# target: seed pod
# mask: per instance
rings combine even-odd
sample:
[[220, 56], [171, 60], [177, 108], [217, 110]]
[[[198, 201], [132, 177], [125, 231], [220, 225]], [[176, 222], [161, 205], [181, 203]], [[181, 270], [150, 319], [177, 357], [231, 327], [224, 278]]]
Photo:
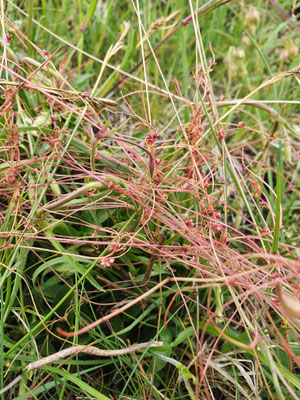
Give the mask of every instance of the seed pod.
[[298, 55], [299, 51], [298, 47], [294, 44], [294, 42], [290, 39], [287, 46], [287, 49], [289, 53], [290, 58], [296, 57]]
[[292, 163], [292, 152], [291, 148], [288, 143], [284, 143], [283, 150], [284, 160], [290, 163]]
[[289, 57], [289, 53], [288, 50], [282, 50], [279, 57], [282, 62], [283, 60], [283, 62], [287, 61]]
[[234, 58], [238, 60], [244, 60], [246, 56], [246, 55], [243, 49], [239, 47], [237, 47], [234, 52]]
[[248, 12], [246, 13], [245, 20], [245, 26], [248, 31], [253, 35], [255, 32], [258, 25], [260, 21], [260, 15], [258, 11], [255, 7], [251, 6], [250, 5]]
[[279, 300], [283, 310], [287, 313], [288, 316], [296, 318], [300, 318], [300, 301], [299, 299], [295, 297], [290, 295], [284, 291], [280, 283], [276, 283], [276, 289]]
[[260, 20], [260, 16], [259, 12], [256, 7], [252, 6], [250, 6], [247, 13], [246, 14], [245, 18], [246, 26], [248, 26], [252, 25], [256, 26], [259, 24]]
[[51, 189], [54, 194], [58, 196], [61, 195], [61, 191], [60, 186], [56, 183], [51, 183], [50, 186]]

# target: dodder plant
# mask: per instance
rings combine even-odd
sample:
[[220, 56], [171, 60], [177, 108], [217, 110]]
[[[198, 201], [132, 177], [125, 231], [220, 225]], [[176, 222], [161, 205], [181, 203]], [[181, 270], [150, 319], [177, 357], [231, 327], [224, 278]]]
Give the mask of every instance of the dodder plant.
[[[1, 313], [2, 396], [18, 398], [74, 397], [74, 393], [95, 398], [226, 398], [236, 396], [244, 398], [297, 398], [300, 384], [296, 375], [299, 308], [297, 293], [299, 266], [291, 216], [298, 193], [293, 183], [293, 171], [288, 168], [290, 162], [296, 162], [295, 139], [299, 134], [285, 113], [252, 98], [273, 87], [276, 99], [277, 84], [297, 84], [299, 68], [292, 68], [259, 81], [256, 86], [241, 87], [241, 98], [217, 99], [212, 75], [219, 70], [212, 51], [208, 62], [196, 18], [213, 11], [209, 3], [180, 23], [178, 10], [144, 30], [141, 10], [133, 3], [138, 25], [126, 25], [115, 45], [108, 47], [92, 89], [87, 90], [89, 76], [79, 75], [72, 86], [69, 77], [73, 54], [64, 58], [64, 48], [42, 50], [34, 44], [32, 31], [26, 35], [10, 20], [2, 18], [3, 29], [7, 34], [3, 42], [1, 121]], [[186, 57], [182, 90], [178, 81], [173, 80], [174, 93], [169, 89], [163, 73], [163, 65], [154, 54], [153, 63], [147, 64], [143, 45], [151, 51], [149, 36], [171, 21], [174, 32], [190, 24], [198, 58], [191, 83], [196, 94], [191, 102], [188, 90], [188, 62]], [[142, 48], [143, 77], [123, 83], [118, 101], [103, 97], [117, 83], [118, 75], [107, 73], [107, 65], [116, 57], [122, 58], [119, 70], [130, 64], [135, 50]], [[230, 85], [247, 70], [242, 51], [229, 49], [227, 61]], [[93, 1], [85, 17], [79, 14], [82, 33], [96, 15]], [[84, 47], [79, 35], [77, 66], [84, 68], [80, 52]], [[154, 67], [157, 75], [155, 84], [148, 83]]]

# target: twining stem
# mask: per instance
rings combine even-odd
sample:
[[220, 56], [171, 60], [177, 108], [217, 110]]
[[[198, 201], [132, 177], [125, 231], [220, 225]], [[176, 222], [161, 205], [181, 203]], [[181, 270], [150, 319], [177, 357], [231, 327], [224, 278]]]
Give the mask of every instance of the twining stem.
[[[82, 328], [78, 331], [70, 332], [65, 331], [58, 327], [57, 330], [58, 334], [65, 337], [72, 337], [83, 334], [92, 329], [118, 315], [122, 313], [136, 304], [142, 301], [160, 288], [167, 284], [171, 282], [189, 282], [206, 284], [210, 283], [214, 285], [226, 284], [233, 279], [232, 275], [231, 277], [217, 277], [209, 279], [195, 278], [190, 278], [186, 277], [182, 278], [180, 277], [176, 278], [168, 277], [166, 278], [144, 293], [123, 306], [117, 309], [115, 309], [107, 315]], [[258, 270], [272, 267], [272, 264], [268, 264], [262, 267], [258, 267], [256, 270], [252, 270], [235, 275], [235, 280], [240, 276], [244, 277], [249, 274], [254, 274]], [[195, 286], [190, 289], [195, 291]]]
[[103, 134], [100, 130], [100, 132], [96, 138], [96, 139], [92, 147], [91, 158], [91, 168], [92, 172], [95, 172], [96, 168], [95, 167], [95, 160], [96, 150], [99, 142], [102, 138], [106, 137], [110, 138], [112, 135], [113, 134], [126, 125], [129, 120], [128, 118], [126, 121], [116, 128], [115, 128], [112, 130], [109, 129], [110, 121], [111, 120], [107, 120], [104, 125], [103, 130]]
[[96, 327], [102, 323], [112, 318], [117, 315], [122, 313], [136, 304], [140, 302], [153, 293], [160, 287], [172, 281], [172, 278], [168, 277], [159, 283], [143, 294], [121, 307], [117, 309], [115, 309], [109, 314], [80, 329], [78, 331], [70, 332], [65, 331], [59, 327], [56, 329], [58, 334], [64, 337], [72, 337], [83, 334], [92, 329]]
[[87, 184], [68, 194], [53, 202], [47, 204], [43, 207], [39, 208], [36, 213], [36, 216], [39, 217], [44, 213], [58, 208], [85, 193], [93, 189], [103, 189], [103, 188], [107, 189], [107, 184], [110, 182], [115, 185], [119, 186], [126, 187], [125, 183], [114, 178], [106, 177], [102, 179], [108, 183], [92, 182]]
[[[142, 285], [144, 285], [149, 281], [152, 271], [155, 260], [159, 252], [159, 250], [160, 249], [156, 248], [151, 255], [145, 272], [143, 280]], [[158, 241], [157, 246], [161, 246], [164, 242], [166, 237], [166, 232], [162, 232], [160, 236]]]
[[[45, 323], [55, 312], [68, 298], [74, 291], [85, 279], [92, 271], [98, 262], [98, 258], [89, 266], [84, 274], [79, 278], [77, 282], [63, 297], [51, 310], [48, 314], [35, 325], [31, 330], [31, 332], [26, 334], [6, 352], [3, 356], [5, 359], [11, 353], [26, 340], [29, 338], [30, 334], [33, 335], [39, 329], [45, 325]], [[123, 227], [120, 229], [120, 233], [124, 232], [136, 218], [136, 213], [134, 213]], [[102, 257], [109, 251], [107, 246], [98, 257]]]

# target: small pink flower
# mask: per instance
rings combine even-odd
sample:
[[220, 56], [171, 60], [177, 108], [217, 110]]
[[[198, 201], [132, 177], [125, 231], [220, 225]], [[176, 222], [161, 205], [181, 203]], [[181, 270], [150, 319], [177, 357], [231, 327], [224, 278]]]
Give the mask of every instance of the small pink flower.
[[183, 184], [182, 187], [184, 189], [190, 189], [193, 185], [191, 183], [187, 182]]
[[7, 33], [6, 35], [6, 39], [8, 43], [12, 38], [12, 35]]
[[218, 210], [215, 214], [215, 218], [220, 219], [222, 216], [221, 212], [219, 211]]
[[43, 55], [47, 57], [50, 57], [50, 53], [48, 51], [44, 50], [42, 50]]
[[221, 138], [224, 138], [226, 135], [225, 127], [224, 129], [223, 126], [220, 130], [220, 131], [217, 132], [217, 136]]
[[280, 277], [279, 273], [275, 273], [271, 275], [272, 279], [276, 279]]
[[107, 183], [108, 188], [112, 189], [116, 187], [115, 186], [114, 182], [110, 181], [108, 182]]
[[221, 224], [216, 222], [215, 221], [212, 225], [213, 229], [218, 232], [222, 231], [222, 229], [223, 229]]
[[158, 136], [158, 133], [156, 132], [152, 129], [152, 133], [150, 134], [148, 134], [147, 138], [145, 140], [145, 144], [149, 146], [153, 145], [155, 142]]
[[228, 286], [234, 287], [236, 283], [235, 278], [233, 278], [227, 281]]
[[114, 263], [115, 259], [111, 257], [104, 257], [101, 262], [101, 264], [104, 268], [108, 268], [109, 267]]
[[118, 251], [120, 247], [120, 243], [116, 242], [112, 242], [109, 246], [110, 249], [113, 253]]
[[107, 136], [107, 133], [105, 129], [103, 128], [101, 128], [98, 133], [97, 135], [97, 139], [101, 139]]

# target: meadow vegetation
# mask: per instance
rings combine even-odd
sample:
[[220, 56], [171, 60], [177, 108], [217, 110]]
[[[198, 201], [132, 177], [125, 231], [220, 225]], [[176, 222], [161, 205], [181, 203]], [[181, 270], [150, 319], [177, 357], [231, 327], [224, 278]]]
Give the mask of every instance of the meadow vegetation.
[[299, 64], [300, 24], [297, 19], [297, 3], [291, 0], [275, 1], [157, 1], [8, 0], [1, 3], [0, 204], [0, 330], [0, 399], [297, 399], [300, 392], [299, 365], [299, 205], [299, 184], [300, 88]]

